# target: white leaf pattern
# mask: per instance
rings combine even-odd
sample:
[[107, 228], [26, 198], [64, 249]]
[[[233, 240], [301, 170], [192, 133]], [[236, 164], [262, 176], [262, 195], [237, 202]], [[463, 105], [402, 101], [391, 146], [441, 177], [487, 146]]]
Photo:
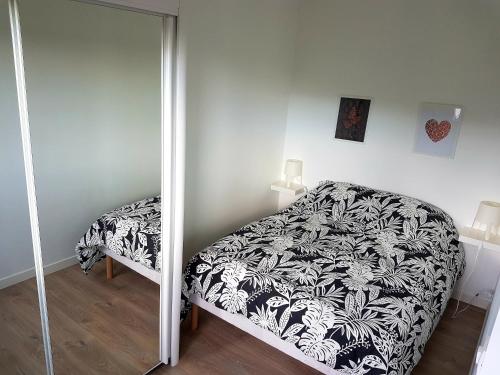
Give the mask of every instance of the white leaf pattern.
[[160, 196], [148, 198], [119, 208], [103, 215], [95, 222], [80, 240], [75, 250], [83, 271], [88, 272], [96, 262], [104, 258], [104, 254], [101, 250], [104, 246], [118, 255], [124, 256], [149, 268], [159, 270], [161, 255], [160, 247], [161, 227], [160, 219], [161, 215], [161, 202]]

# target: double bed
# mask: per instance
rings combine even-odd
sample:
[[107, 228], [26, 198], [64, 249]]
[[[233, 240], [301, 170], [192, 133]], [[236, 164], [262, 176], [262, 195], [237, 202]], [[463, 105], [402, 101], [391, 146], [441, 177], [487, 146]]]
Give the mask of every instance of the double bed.
[[[182, 290], [182, 319], [193, 309], [192, 320], [196, 317], [199, 306], [325, 374], [409, 374], [419, 361], [425, 345], [444, 311], [455, 285], [465, 266], [464, 253], [458, 242], [458, 234], [451, 218], [439, 208], [416, 199], [352, 184], [326, 181], [277, 214], [255, 221], [221, 239], [192, 257], [185, 268]], [[141, 268], [159, 274], [160, 242], [160, 197], [155, 197], [129, 205], [105, 215], [95, 222], [77, 246], [77, 255], [83, 270], [87, 272], [95, 262], [110, 254]]]
[[183, 310], [185, 316], [193, 302], [324, 373], [333, 374], [408, 374], [419, 361], [426, 343], [442, 315], [465, 265], [463, 249], [459, 247], [458, 234], [451, 218], [439, 208], [413, 198], [346, 183], [324, 182], [281, 212], [252, 223], [221, 239], [192, 258], [184, 271]]

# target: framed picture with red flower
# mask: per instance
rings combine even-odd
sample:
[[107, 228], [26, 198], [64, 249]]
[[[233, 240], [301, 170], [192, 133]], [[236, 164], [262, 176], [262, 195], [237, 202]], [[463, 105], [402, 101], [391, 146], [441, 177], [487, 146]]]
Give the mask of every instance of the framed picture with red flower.
[[431, 103], [422, 103], [420, 107], [418, 125], [417, 125], [415, 145], [415, 152], [423, 154], [448, 158], [454, 158], [461, 127], [463, 112], [463, 107], [458, 105]]
[[339, 110], [335, 135], [335, 139], [340, 139], [359, 142], [364, 142], [367, 123], [371, 100], [366, 98], [352, 97], [341, 97], [340, 100]]

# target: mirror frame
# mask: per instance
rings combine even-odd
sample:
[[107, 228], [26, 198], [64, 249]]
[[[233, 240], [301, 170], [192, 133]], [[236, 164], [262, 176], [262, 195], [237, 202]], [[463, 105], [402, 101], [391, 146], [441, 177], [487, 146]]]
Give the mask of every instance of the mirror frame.
[[[181, 288], [183, 244], [184, 209], [185, 147], [186, 122], [185, 109], [186, 81], [185, 42], [178, 30], [178, 22], [179, 0], [158, 1], [114, 0], [101, 1], [85, 0], [73, 0], [81, 2], [162, 16], [161, 75], [161, 180], [162, 212], [161, 216], [162, 270], [160, 296], [160, 351], [159, 356], [160, 364], [177, 365], [179, 358]], [[18, 0], [9, 0], [9, 11], [15, 70], [23, 154], [35, 268], [47, 375], [54, 374], [47, 307], [36, 195], [36, 187], [34, 178], [30, 134], [29, 117]]]

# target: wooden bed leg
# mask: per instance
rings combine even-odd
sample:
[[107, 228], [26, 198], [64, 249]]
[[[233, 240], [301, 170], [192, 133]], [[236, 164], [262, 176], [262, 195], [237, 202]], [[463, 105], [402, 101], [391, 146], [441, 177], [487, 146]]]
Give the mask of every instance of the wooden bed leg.
[[198, 329], [199, 313], [199, 308], [197, 305], [193, 304], [192, 303], [191, 318], [191, 330], [194, 331]]
[[113, 258], [109, 256], [106, 256], [106, 276], [107, 280], [111, 280], [113, 277]]

